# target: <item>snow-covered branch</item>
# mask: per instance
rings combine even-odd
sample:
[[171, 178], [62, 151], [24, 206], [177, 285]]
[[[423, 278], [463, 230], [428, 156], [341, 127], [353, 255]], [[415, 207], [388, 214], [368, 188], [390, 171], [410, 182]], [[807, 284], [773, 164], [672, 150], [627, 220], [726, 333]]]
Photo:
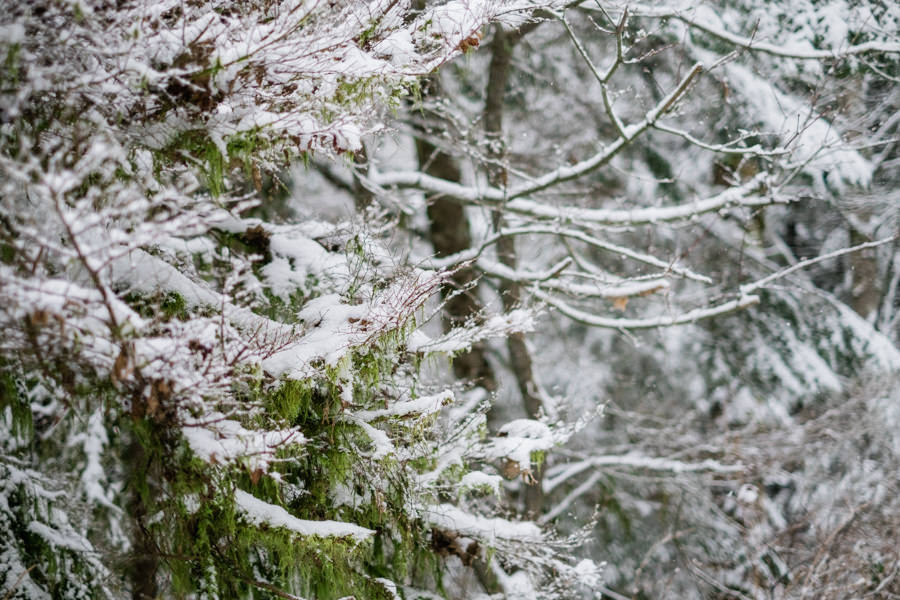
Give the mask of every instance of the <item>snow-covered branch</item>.
[[744, 472], [746, 467], [740, 464], [724, 464], [716, 460], [708, 459], [696, 462], [692, 462], [645, 456], [634, 454], [624, 455], [600, 455], [574, 462], [561, 464], [550, 470], [544, 482], [544, 488], [547, 493], [554, 491], [557, 487], [570, 479], [579, 475], [588, 469], [610, 467], [614, 468], [618, 467], [635, 470], [664, 471], [673, 473], [704, 472], [723, 474], [732, 474]]
[[896, 241], [900, 235], [895, 235], [890, 237], [836, 250], [819, 256], [799, 261], [792, 265], [756, 281], [746, 284], [740, 285], [740, 291], [742, 295], [750, 294], [760, 289], [764, 289], [770, 284], [775, 281], [783, 278], [795, 272], [819, 263], [852, 253], [874, 248]]
[[667, 6], [629, 5], [629, 10], [632, 15], [659, 19], [670, 18], [676, 19], [686, 24], [745, 50], [763, 53], [784, 58], [809, 61], [830, 60], [875, 53], [888, 54], [900, 54], [900, 43], [887, 41], [875, 40], [861, 43], [822, 49], [817, 49], [810, 47], [794, 47], [762, 41], [753, 37], [748, 37], [733, 33], [727, 30], [721, 20], [709, 6], [675, 8]]
[[697, 321], [727, 314], [758, 304], [760, 299], [757, 295], [747, 295], [737, 299], [706, 308], [698, 308], [685, 312], [640, 319], [626, 318], [611, 318], [599, 316], [573, 307], [559, 299], [539, 290], [534, 290], [534, 296], [557, 310], [563, 315], [581, 324], [597, 327], [621, 330], [650, 329], [695, 323]]

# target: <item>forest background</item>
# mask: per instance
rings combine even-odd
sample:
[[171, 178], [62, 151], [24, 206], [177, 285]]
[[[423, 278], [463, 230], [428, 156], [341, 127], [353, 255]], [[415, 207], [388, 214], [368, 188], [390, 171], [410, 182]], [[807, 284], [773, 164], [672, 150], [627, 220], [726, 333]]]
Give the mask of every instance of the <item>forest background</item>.
[[670, 2], [429, 0], [77, 1], [0, 2], [0, 598], [849, 598], [900, 596], [900, 384], [900, 85], [900, 7], [878, 0]]

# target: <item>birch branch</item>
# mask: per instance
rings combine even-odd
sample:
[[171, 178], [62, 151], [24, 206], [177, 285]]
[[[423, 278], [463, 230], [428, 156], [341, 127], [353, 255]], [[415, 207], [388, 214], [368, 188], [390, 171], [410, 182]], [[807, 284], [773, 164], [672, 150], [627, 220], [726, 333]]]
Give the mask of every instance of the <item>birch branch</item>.
[[[687, 220], [702, 214], [732, 207], [758, 207], [792, 202], [787, 197], [755, 195], [756, 190], [766, 182], [766, 173], [761, 173], [742, 185], [730, 188], [713, 197], [684, 204], [628, 210], [614, 209], [592, 209], [573, 206], [554, 206], [519, 198], [509, 202], [503, 207], [507, 211], [536, 218], [598, 226], [618, 226], [641, 225]], [[448, 196], [472, 203], [484, 202], [501, 203], [504, 199], [503, 191], [496, 188], [461, 185], [417, 172], [397, 172], [388, 174], [369, 174], [368, 179], [375, 185], [413, 188]], [[579, 169], [578, 175], [573, 175], [577, 166], [558, 171], [562, 173], [553, 182], [568, 180], [585, 173], [592, 169]], [[534, 189], [544, 189], [551, 184], [538, 183]], [[515, 192], [517, 198], [526, 193]]]
[[538, 202], [523, 200], [513, 200], [504, 207], [508, 211], [537, 218], [559, 220], [563, 222], [608, 226], [643, 225], [687, 220], [704, 213], [713, 212], [731, 207], [757, 207], [790, 202], [790, 200], [780, 197], [756, 195], [755, 193], [766, 181], [767, 177], [765, 173], [761, 173], [742, 185], [730, 188], [713, 197], [688, 203], [671, 206], [651, 207], [628, 210], [595, 209], [567, 206], [553, 206]]

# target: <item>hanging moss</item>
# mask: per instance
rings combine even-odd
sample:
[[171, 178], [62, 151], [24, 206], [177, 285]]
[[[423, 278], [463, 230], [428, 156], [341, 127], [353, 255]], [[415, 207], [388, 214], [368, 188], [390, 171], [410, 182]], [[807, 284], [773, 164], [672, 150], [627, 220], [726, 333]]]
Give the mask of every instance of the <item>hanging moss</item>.
[[317, 415], [313, 405], [314, 390], [306, 381], [286, 380], [274, 390], [267, 395], [267, 410], [273, 411], [280, 417], [293, 424], [298, 424], [314, 419]]
[[[5, 418], [8, 408], [11, 419], [11, 428], [13, 433], [17, 438], [30, 439], [34, 431], [34, 426], [31, 408], [27, 399], [19, 392], [16, 380], [11, 373], [0, 371], [0, 418]], [[4, 361], [0, 360], [0, 370], [5, 367]]]

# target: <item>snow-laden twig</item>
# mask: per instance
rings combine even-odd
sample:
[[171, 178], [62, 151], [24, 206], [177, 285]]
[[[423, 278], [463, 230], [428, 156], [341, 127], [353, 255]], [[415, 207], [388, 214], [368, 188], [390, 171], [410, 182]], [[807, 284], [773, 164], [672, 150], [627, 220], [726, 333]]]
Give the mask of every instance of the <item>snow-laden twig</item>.
[[890, 243], [898, 239], [898, 234], [890, 237], [875, 241], [865, 243], [850, 247], [844, 248], [816, 257], [800, 261], [793, 265], [749, 284], [741, 285], [740, 290], [742, 295], [749, 294], [759, 289], [764, 288], [774, 281], [782, 278], [794, 272], [815, 264], [851, 253], [867, 249], [874, 248]]
[[557, 310], [565, 316], [577, 322], [590, 326], [622, 330], [648, 329], [688, 324], [694, 323], [701, 320], [734, 312], [757, 304], [760, 300], [758, 296], [752, 295], [744, 295], [737, 299], [707, 308], [698, 308], [682, 313], [653, 317], [632, 319], [626, 318], [611, 318], [603, 317], [572, 307], [561, 300], [539, 290], [535, 290], [533, 295]]
[[662, 123], [656, 123], [653, 128], [666, 133], [680, 137], [692, 145], [702, 149], [721, 154], [731, 154], [743, 156], [770, 157], [775, 157], [787, 155], [791, 152], [789, 149], [782, 147], [767, 149], [758, 144], [751, 146], [737, 146], [735, 144], [740, 142], [744, 136], [725, 144], [712, 144], [702, 141], [685, 131]]
[[530, 200], [520, 199], [512, 200], [503, 207], [507, 211], [541, 219], [556, 220], [566, 223], [611, 226], [646, 225], [667, 222], [688, 220], [703, 214], [734, 207], [757, 207], [791, 202], [787, 198], [760, 193], [760, 189], [768, 179], [769, 174], [761, 173], [745, 183], [728, 189], [712, 197], [682, 204], [668, 206], [636, 208], [631, 210], [599, 209], [565, 206], [557, 206]]
[[[534, 189], [518, 189], [509, 194], [510, 201], [502, 206], [505, 211], [541, 219], [598, 226], [617, 226], [642, 225], [687, 220], [703, 214], [733, 207], [745, 207], [752, 208], [792, 202], [787, 197], [759, 194], [759, 190], [769, 177], [767, 173], [761, 173], [743, 184], [728, 189], [714, 196], [689, 203], [670, 206], [636, 208], [631, 210], [611, 209], [594, 209], [575, 206], [561, 206], [523, 199], [522, 197], [560, 182], [578, 177], [589, 172], [600, 165], [591, 166], [581, 163], [572, 167], [560, 168], [556, 173], [540, 179]], [[477, 203], [501, 203], [505, 198], [503, 191], [496, 188], [465, 185], [445, 180], [419, 172], [396, 172], [381, 174], [369, 173], [368, 179], [374, 184], [384, 187], [395, 185], [443, 195], [466, 202]]]
[[787, 46], [759, 41], [751, 37], [742, 36], [728, 31], [719, 26], [711, 19], [706, 11], [712, 11], [707, 7], [702, 7], [703, 11], [666, 7], [668, 6], [655, 7], [647, 5], [630, 5], [629, 9], [634, 16], [656, 18], [673, 18], [683, 22], [687, 25], [700, 30], [741, 48], [785, 58], [816, 61], [842, 58], [874, 53], [900, 54], [900, 43], [875, 40], [859, 44], [823, 49], [793, 49]]
[[663, 279], [652, 279], [641, 281], [623, 281], [604, 285], [598, 284], [582, 284], [559, 280], [559, 276], [573, 260], [568, 257], [556, 265], [542, 272], [535, 272], [524, 270], [515, 270], [496, 262], [482, 258], [476, 263], [479, 269], [486, 275], [520, 283], [533, 283], [541, 289], [579, 297], [610, 298], [624, 298], [651, 294], [669, 287], [669, 283]]
[[435, 269], [447, 269], [479, 258], [485, 249], [498, 242], [502, 237], [509, 236], [541, 235], [556, 236], [579, 241], [593, 247], [626, 257], [632, 260], [662, 269], [662, 275], [672, 275], [705, 283], [712, 283], [712, 279], [707, 276], [696, 273], [689, 269], [642, 252], [603, 240], [595, 236], [577, 229], [555, 224], [549, 225], [538, 224], [504, 229], [490, 236], [476, 247], [443, 258], [432, 258], [424, 262], [423, 266]]
[[544, 491], [549, 494], [561, 484], [591, 468], [618, 467], [656, 471], [666, 471], [676, 474], [694, 472], [708, 472], [724, 474], [745, 472], [746, 466], [739, 464], [728, 465], [712, 459], [707, 459], [697, 462], [690, 462], [678, 460], [629, 454], [623, 455], [600, 455], [587, 458], [579, 461], [558, 466], [551, 470], [544, 481]]

